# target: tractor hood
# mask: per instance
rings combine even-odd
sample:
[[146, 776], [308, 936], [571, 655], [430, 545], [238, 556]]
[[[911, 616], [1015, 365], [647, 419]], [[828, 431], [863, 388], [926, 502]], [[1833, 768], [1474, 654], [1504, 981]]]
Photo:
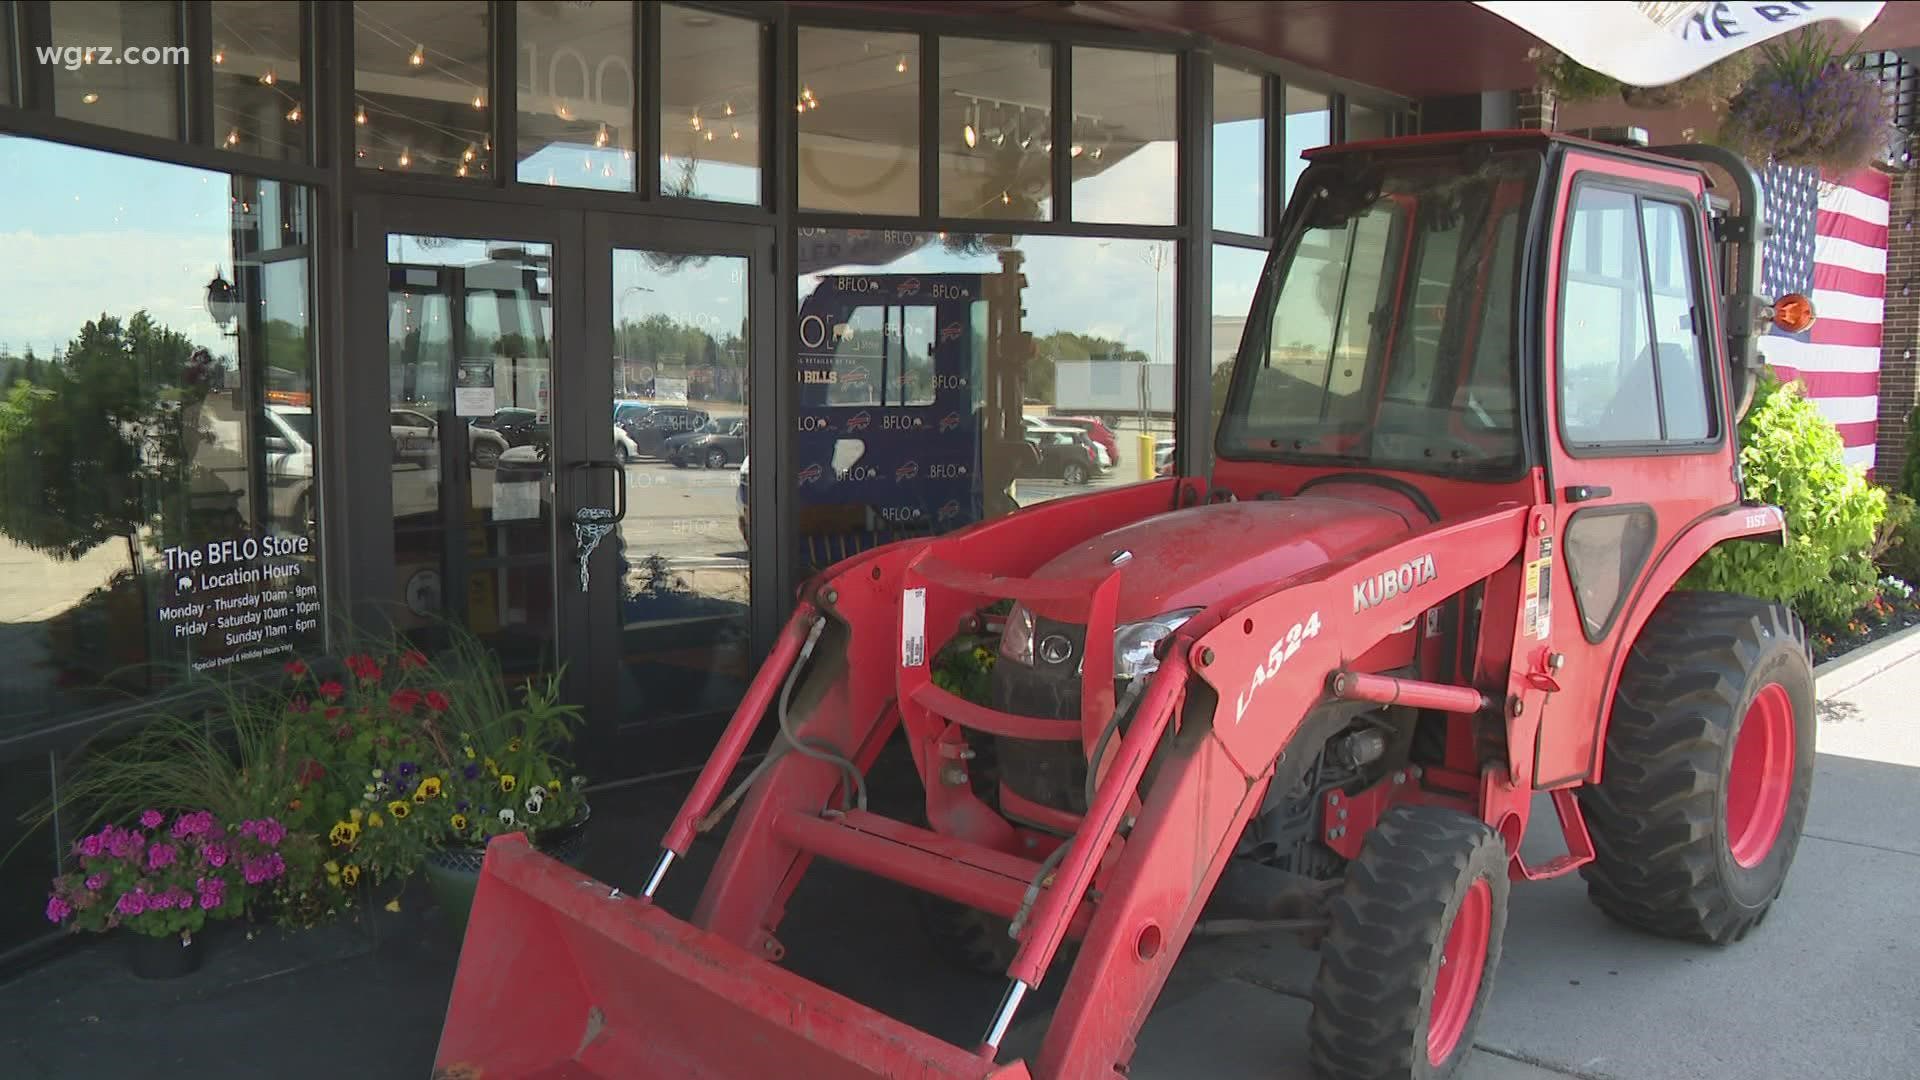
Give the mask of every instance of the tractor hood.
[[1209, 504], [1161, 514], [1121, 527], [1062, 553], [1036, 574], [1044, 578], [1098, 578], [1111, 570], [1121, 551], [1131, 554], [1117, 566], [1122, 577], [1117, 614], [1120, 624], [1145, 619], [1173, 610], [1205, 606], [1264, 582], [1276, 582], [1410, 531], [1414, 523], [1401, 511], [1353, 498], [1313, 495], [1283, 499]]

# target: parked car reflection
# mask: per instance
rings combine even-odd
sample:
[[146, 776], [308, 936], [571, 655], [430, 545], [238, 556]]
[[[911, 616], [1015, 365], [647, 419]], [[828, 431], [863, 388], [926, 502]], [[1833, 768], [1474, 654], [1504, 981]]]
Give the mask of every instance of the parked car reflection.
[[663, 443], [662, 456], [676, 467], [701, 466], [708, 468], [722, 468], [744, 459], [747, 431], [745, 421], [714, 419], [693, 432], [671, 437]]
[[[424, 413], [406, 409], [391, 409], [390, 419], [395, 458], [399, 462], [411, 461], [426, 467], [436, 466], [439, 459], [438, 422]], [[493, 468], [510, 445], [509, 440], [499, 432], [482, 427], [476, 421], [468, 427], [468, 443], [471, 465], [483, 468]]]

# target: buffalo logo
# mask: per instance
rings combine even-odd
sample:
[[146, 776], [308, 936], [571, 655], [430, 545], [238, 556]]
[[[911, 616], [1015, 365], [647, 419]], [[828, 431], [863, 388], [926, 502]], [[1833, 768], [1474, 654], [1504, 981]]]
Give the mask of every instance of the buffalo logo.
[[1353, 602], [1355, 613], [1372, 608], [1394, 597], [1436, 580], [1437, 574], [1435, 560], [1430, 553], [1414, 558], [1399, 566], [1381, 572], [1353, 585]]
[[943, 343], [959, 339], [962, 333], [962, 328], [960, 322], [952, 322], [941, 328], [939, 334], [939, 341]]
[[908, 278], [900, 283], [897, 288], [897, 296], [902, 297], [917, 295], [920, 289], [920, 284], [917, 278]]
[[957, 500], [950, 500], [938, 509], [937, 514], [938, 521], [945, 523], [955, 520], [960, 516], [961, 508]]
[[864, 431], [869, 428], [871, 421], [870, 413], [864, 410], [847, 419], [843, 429], [848, 433]]
[[914, 461], [907, 461], [896, 467], [895, 473], [896, 483], [914, 479], [919, 475], [918, 463]]
[[957, 430], [961, 424], [961, 417], [957, 412], [953, 412], [940, 419], [937, 430], [941, 433], [945, 433]]
[[810, 485], [818, 482], [824, 474], [824, 467], [816, 463], [802, 468], [797, 475], [800, 485]]
[[1043, 638], [1039, 645], [1039, 652], [1042, 660], [1051, 665], [1064, 664], [1073, 654], [1073, 644], [1066, 636], [1053, 634]]

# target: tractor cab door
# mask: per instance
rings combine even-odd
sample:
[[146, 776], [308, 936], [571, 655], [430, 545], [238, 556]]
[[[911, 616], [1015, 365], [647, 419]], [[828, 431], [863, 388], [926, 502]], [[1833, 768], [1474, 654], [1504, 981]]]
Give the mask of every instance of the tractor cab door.
[[1739, 498], [1732, 479], [1733, 457], [1704, 182], [1699, 172], [1595, 150], [1568, 149], [1557, 172], [1555, 210], [1545, 252], [1546, 284], [1542, 298], [1545, 413], [1548, 443], [1549, 525], [1528, 541], [1522, 600], [1524, 650], [1514, 660], [1559, 688], [1549, 694], [1531, 757], [1532, 785], [1547, 788], [1596, 778], [1601, 757], [1600, 726], [1610, 670], [1630, 642], [1622, 639], [1628, 611], [1660, 599], [1641, 595], [1651, 567], [1689, 524]]

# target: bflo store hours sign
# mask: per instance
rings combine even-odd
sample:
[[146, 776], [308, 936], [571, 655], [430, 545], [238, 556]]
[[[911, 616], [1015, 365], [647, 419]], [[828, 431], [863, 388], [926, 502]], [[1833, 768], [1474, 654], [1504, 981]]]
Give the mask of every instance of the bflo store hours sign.
[[170, 599], [155, 612], [163, 636], [185, 646], [191, 657], [192, 670], [200, 672], [290, 652], [318, 631], [321, 606], [318, 585], [312, 580], [313, 554], [311, 537], [263, 531], [210, 541], [202, 545], [168, 547], [162, 552]]

